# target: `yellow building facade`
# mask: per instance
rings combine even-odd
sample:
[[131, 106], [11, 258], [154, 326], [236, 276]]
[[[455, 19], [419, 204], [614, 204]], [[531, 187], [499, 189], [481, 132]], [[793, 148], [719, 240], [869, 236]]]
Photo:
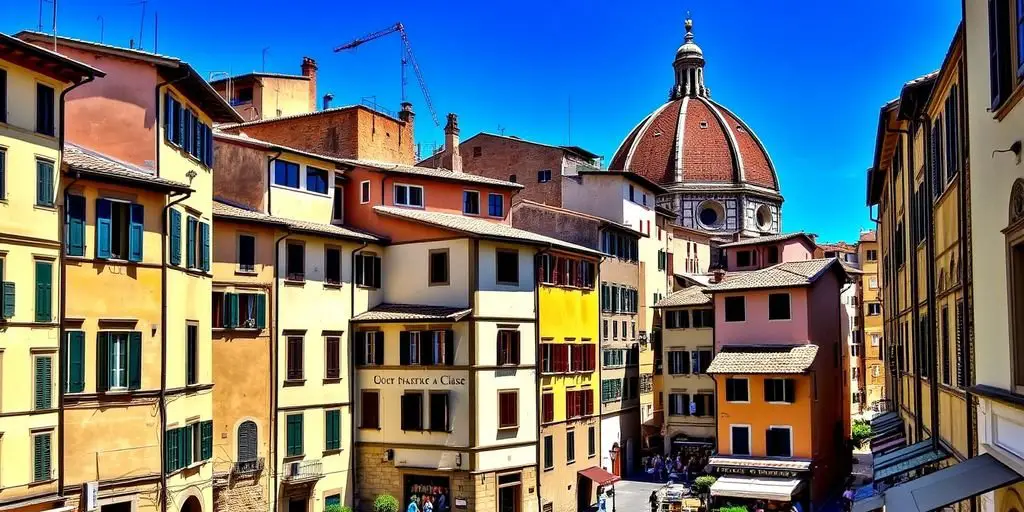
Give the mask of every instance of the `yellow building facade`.
[[59, 143], [62, 132], [61, 117], [63, 92], [104, 74], [100, 71], [0, 33], [0, 101], [0, 302], [0, 435], [4, 463], [0, 468], [0, 507], [13, 510], [39, 510], [61, 505], [59, 485], [61, 473], [59, 412], [61, 388], [60, 327], [60, 285], [61, 209], [64, 204], [57, 189], [62, 156]]
[[861, 233], [857, 246], [858, 260], [862, 273], [857, 290], [859, 295], [857, 303], [861, 337], [861, 363], [859, 370], [862, 375], [863, 388], [858, 391], [864, 394], [860, 404], [864, 411], [882, 411], [888, 407], [885, 383], [885, 366], [882, 349], [883, 326], [882, 305], [879, 295], [881, 288], [881, 280], [879, 264], [879, 247], [875, 230]]

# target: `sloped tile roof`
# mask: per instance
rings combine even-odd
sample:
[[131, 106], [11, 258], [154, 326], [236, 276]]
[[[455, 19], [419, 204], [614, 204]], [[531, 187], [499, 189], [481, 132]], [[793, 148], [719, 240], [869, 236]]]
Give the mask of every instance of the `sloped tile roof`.
[[654, 308], [660, 308], [690, 306], [703, 305], [711, 304], [712, 300], [711, 295], [707, 294], [701, 286], [691, 286], [672, 293], [655, 304]]
[[833, 258], [785, 262], [760, 270], [748, 272], [734, 277], [728, 278], [707, 288], [708, 292], [733, 291], [757, 289], [807, 286], [814, 282], [839, 260]]
[[795, 346], [744, 346], [734, 347], [726, 346], [717, 354], [708, 368], [707, 373], [712, 374], [798, 374], [806, 372], [814, 362], [818, 351], [818, 345], [808, 344]]
[[444, 168], [421, 167], [397, 163], [360, 159], [339, 159], [342, 163], [371, 169], [380, 172], [420, 176], [460, 182], [483, 184], [508, 188], [523, 189], [524, 185], [463, 172], [455, 172]]
[[382, 303], [368, 311], [355, 316], [351, 321], [358, 322], [418, 321], [458, 321], [470, 314], [473, 309], [465, 308], [424, 305]]
[[490, 239], [515, 241], [535, 245], [550, 245], [565, 250], [597, 256], [603, 254], [598, 251], [574, 244], [528, 231], [516, 228], [503, 223], [493, 222], [467, 216], [414, 209], [386, 206], [374, 206], [374, 211], [384, 215], [405, 219], [436, 226], [445, 229]]
[[729, 248], [783, 241], [799, 237], [803, 237], [813, 244], [813, 242], [807, 234], [803, 232], [796, 232], [792, 233], [780, 234], [755, 237], [719, 245], [720, 248]]
[[812, 461], [804, 459], [785, 459], [764, 457], [724, 456], [717, 456], [708, 458], [708, 465], [719, 467], [751, 467], [769, 469], [789, 470], [796, 471], [806, 471], [810, 470]]
[[152, 172], [95, 151], [90, 150], [74, 144], [66, 143], [64, 147], [63, 163], [70, 170], [97, 178], [129, 183], [136, 186], [182, 192], [191, 190], [188, 185], [176, 181], [158, 177]]
[[378, 236], [338, 225], [305, 221], [273, 216], [232, 205], [216, 199], [213, 203], [213, 212], [214, 216], [223, 218], [264, 223], [285, 227], [292, 231], [325, 236], [335, 238], [377, 242], [382, 240]]

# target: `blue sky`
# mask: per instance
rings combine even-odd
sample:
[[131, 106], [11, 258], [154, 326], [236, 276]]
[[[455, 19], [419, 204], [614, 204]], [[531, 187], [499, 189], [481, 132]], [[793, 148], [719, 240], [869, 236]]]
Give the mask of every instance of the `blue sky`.
[[[705, 77], [714, 98], [742, 117], [764, 141], [779, 172], [784, 196], [784, 229], [814, 231], [824, 240], [853, 239], [860, 227], [871, 227], [864, 203], [864, 173], [871, 163], [878, 108], [897, 94], [902, 83], [939, 67], [960, 17], [960, 0], [860, 0], [852, 2], [809, 0], [711, 0], [630, 2], [573, 0], [569, 1], [429, 2], [404, 1], [330, 2], [323, 0], [148, 0], [143, 31], [143, 49], [153, 50], [153, 12], [159, 12], [159, 52], [184, 58], [206, 76], [215, 71], [238, 73], [261, 69], [261, 51], [267, 46], [266, 71], [298, 73], [302, 56], [311, 56], [319, 62], [319, 94], [333, 92], [335, 105], [372, 101], [396, 111], [400, 100], [400, 41], [395, 34], [340, 55], [331, 52], [335, 46], [400, 21], [405, 25], [442, 124], [446, 112], [458, 112], [464, 138], [481, 131], [499, 132], [553, 144], [572, 143], [606, 156], [606, 163], [629, 130], [644, 116], [665, 101], [672, 79], [671, 60], [683, 37], [686, 11], [693, 13], [695, 36], [707, 59]], [[63, 35], [98, 41], [102, 16], [104, 43], [127, 45], [130, 38], [138, 40], [143, 6], [138, 0], [59, 0], [58, 31]], [[39, 0], [3, 0], [0, 32], [11, 33], [38, 25]], [[441, 129], [433, 125], [414, 77], [410, 75], [406, 93], [418, 114], [416, 136], [426, 154], [444, 139]], [[50, 30], [52, 4], [46, 4], [43, 25]]]

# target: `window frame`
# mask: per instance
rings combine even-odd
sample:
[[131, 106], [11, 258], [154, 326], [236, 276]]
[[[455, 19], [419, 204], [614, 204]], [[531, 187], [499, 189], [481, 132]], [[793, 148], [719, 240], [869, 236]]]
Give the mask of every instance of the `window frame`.
[[[256, 267], [256, 244], [257, 238], [255, 234], [248, 232], [240, 231], [236, 233], [236, 262], [237, 260], [236, 272], [246, 274], [256, 274], [255, 265]], [[250, 268], [246, 268], [242, 259], [242, 238], [247, 238], [252, 239], [252, 260]]]
[[[425, 209], [425, 190], [423, 186], [409, 183], [395, 182], [392, 189], [393, 194], [392, 201], [395, 206], [410, 208]], [[411, 195], [410, 191], [415, 188], [420, 190], [420, 205], [411, 204]], [[398, 200], [398, 192], [400, 187], [404, 187], [406, 196], [405, 201], [400, 203]]]
[[[451, 392], [446, 390], [429, 390], [427, 393], [427, 417], [429, 421], [426, 430], [430, 432], [439, 432], [448, 433], [452, 432], [452, 423]], [[433, 419], [434, 412], [433, 408], [435, 397], [440, 397], [444, 396], [445, 416], [443, 428], [436, 428]]]
[[[768, 293], [768, 320], [773, 322], [778, 321], [792, 321], [792, 295], [788, 292], [780, 292], [776, 293]], [[786, 317], [773, 317], [773, 303], [772, 305], [773, 298], [777, 299], [780, 297], [786, 297]], [[780, 307], [777, 304], [776, 307]], [[776, 313], [780, 313], [777, 310]]]
[[[795, 379], [781, 377], [763, 378], [763, 384], [765, 395], [765, 402], [774, 405], [793, 405], [796, 401], [796, 391], [797, 383]], [[777, 382], [781, 384], [782, 388], [782, 400], [777, 400], [778, 396], [775, 396], [776, 400], [769, 400], [767, 396], [769, 389], [769, 382], [770, 380], [773, 384]], [[792, 386], [793, 396], [787, 396], [787, 381], [792, 382]], [[773, 393], [777, 391], [773, 385], [772, 389]]]
[[[304, 336], [300, 335], [285, 335], [285, 360], [286, 364], [285, 383], [301, 383], [305, 381], [304, 349], [305, 351]], [[292, 366], [291, 352], [292, 344], [296, 339], [299, 346], [299, 356], [297, 362], [298, 374], [293, 374], [291, 370]]]
[[[497, 392], [498, 416], [497, 427], [499, 431], [512, 430], [518, 429], [520, 426], [519, 401], [519, 389], [499, 389]], [[502, 417], [503, 413], [502, 401], [502, 397], [510, 395], [513, 396], [515, 408], [515, 417], [513, 423], [508, 423], [504, 422]]]
[[371, 186], [371, 182], [368, 180], [364, 180], [360, 182], [360, 204], [367, 204], [371, 201], [372, 195]]
[[[341, 349], [342, 343], [341, 338], [341, 334], [324, 335], [324, 379], [327, 381], [341, 381]], [[331, 376], [331, 351], [330, 347], [332, 338], [337, 343], [336, 358], [337, 360], [334, 369], [337, 373]]]
[[[379, 430], [381, 429], [380, 406], [380, 391], [377, 389], [364, 389], [360, 391], [359, 425], [358, 428], [363, 429], [370, 429]], [[365, 404], [365, 397], [368, 395], [375, 395], [375, 399], [377, 407], [373, 417], [374, 421], [372, 425], [367, 424], [367, 418], [364, 411], [369, 410]]]
[[[285, 276], [284, 280], [287, 282], [300, 283], [304, 283], [306, 275], [305, 269], [306, 267], [306, 261], [305, 242], [301, 240], [287, 240], [285, 246]], [[297, 273], [291, 272], [291, 264], [292, 260], [290, 252], [292, 247], [299, 247], [302, 253], [301, 260], [301, 271]]]
[[[463, 209], [462, 214], [469, 216], [481, 216], [480, 192], [479, 190], [471, 189], [463, 189]], [[472, 212], [468, 211], [467, 206], [467, 199], [471, 196], [476, 196], [476, 211]]]
[[[342, 246], [328, 245], [324, 245], [323, 255], [324, 259], [323, 282], [325, 286], [338, 287], [342, 286], [344, 281], [344, 269], [343, 256], [344, 252]], [[332, 267], [328, 265], [329, 260], [328, 256], [332, 251], [337, 253], [338, 257], [338, 262], [337, 267], [333, 269], [337, 274], [337, 279], [330, 279], [329, 271]]]
[[[326, 197], [330, 196], [330, 190], [332, 185], [331, 180], [333, 173], [325, 169], [313, 166], [307, 165], [305, 167], [304, 179], [304, 190], [310, 193]], [[323, 177], [324, 191], [312, 190], [310, 186], [311, 170], [313, 174], [322, 173]]]
[[537, 171], [537, 183], [547, 183], [552, 181], [552, 169], [542, 169]]
[[[746, 301], [746, 297], [742, 295], [735, 295], [733, 296], [729, 296], [723, 297], [723, 318], [726, 323], [742, 323], [746, 321]], [[741, 307], [740, 312], [742, 318], [730, 320], [730, 302], [735, 306], [737, 299]]]
[[575, 452], [575, 428], [571, 428], [566, 430], [566, 464], [572, 464], [576, 461]]
[[[36, 80], [36, 85], [35, 112], [36, 120], [34, 132], [41, 135], [51, 137], [55, 137], [57, 133], [57, 106], [58, 98], [56, 92], [56, 88], [52, 85]], [[47, 89], [49, 90], [49, 97], [50, 103], [48, 106], [49, 114], [49, 118], [44, 124], [39, 116], [41, 97], [40, 92]]]
[[[186, 377], [185, 381], [187, 386], [194, 386], [199, 384], [200, 363], [199, 348], [200, 343], [199, 336], [199, 324], [195, 321], [186, 321]], [[194, 332], [194, 339], [190, 336]], [[194, 351], [192, 346], [194, 340]], [[191, 365], [191, 372], [189, 368]]]
[[542, 438], [543, 460], [543, 471], [550, 471], [554, 469], [554, 448], [553, 437], [552, 433], [547, 435]]
[[[32, 480], [31, 484], [38, 484], [53, 481], [54, 457], [54, 448], [53, 444], [54, 430], [51, 428], [43, 430], [30, 432], [31, 444], [29, 447], [30, 457], [30, 466], [32, 473]], [[36, 463], [35, 454], [35, 449], [36, 439], [44, 436], [48, 438], [49, 452], [49, 459], [45, 461], [48, 471], [45, 479], [37, 479], [35, 472]]]
[[[274, 186], [294, 190], [304, 190], [302, 186], [302, 178], [301, 165], [298, 163], [279, 158], [274, 160], [274, 174], [272, 183]], [[278, 168], [284, 166], [284, 179], [285, 183], [278, 183]], [[291, 166], [294, 166], [295, 174], [295, 185], [290, 185], [290, 177]]]
[[[752, 429], [750, 424], [730, 424], [730, 455], [734, 456], [738, 455], [743, 456], [750, 456], [753, 451], [752, 440]], [[735, 430], [738, 428], [746, 428], [747, 437], [747, 448], [746, 453], [736, 453], [735, 446], [735, 439], [736, 441]]]
[[[429, 287], [438, 286], [449, 286], [451, 283], [451, 270], [450, 249], [446, 247], [445, 248], [431, 249], [428, 252], [428, 264], [427, 275]], [[444, 255], [444, 280], [435, 280], [434, 271], [434, 257], [440, 255]]]
[[[765, 452], [766, 456], [770, 457], [793, 458], [793, 427], [789, 425], [770, 425], [766, 430], [766, 435]], [[788, 451], [789, 455], [772, 455], [768, 453], [769, 446], [767, 440], [767, 433], [773, 430], [788, 430], [789, 434]]]
[[[747, 404], [751, 403], [750, 388], [750, 379], [747, 377], [727, 377], [724, 382], [725, 389], [724, 398], [727, 403]], [[729, 399], [729, 383], [741, 381], [745, 382], [746, 390], [746, 400], [733, 400]]]
[[[495, 249], [495, 282], [497, 285], [510, 286], [519, 286], [521, 281], [521, 277], [519, 269], [520, 263], [518, 249], [501, 248], [500, 247]], [[501, 278], [501, 260], [500, 256], [502, 254], [514, 256], [516, 277], [515, 281], [503, 280]]]
[[[499, 193], [488, 193], [488, 217], [495, 218], [505, 218], [504, 195]], [[500, 213], [495, 215], [492, 211], [492, 200], [497, 198], [500, 209]]]

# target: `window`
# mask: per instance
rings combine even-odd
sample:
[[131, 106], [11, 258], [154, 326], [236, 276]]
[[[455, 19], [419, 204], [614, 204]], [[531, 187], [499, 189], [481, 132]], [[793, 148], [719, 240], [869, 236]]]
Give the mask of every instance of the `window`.
[[736, 265], [739, 267], [747, 267], [752, 265], [753, 258], [752, 255], [752, 251], [746, 250], [742, 251], [738, 251], [736, 257]]
[[254, 421], [248, 420], [240, 424], [237, 431], [237, 462], [249, 462], [256, 461], [258, 456], [258, 427]]
[[714, 312], [710, 309], [701, 309], [699, 310], [694, 310], [692, 317], [692, 328], [712, 328], [714, 325]]
[[340, 346], [341, 342], [339, 336], [327, 336], [325, 339], [325, 379], [340, 379]]
[[44, 84], [37, 83], [36, 92], [36, 132], [45, 135], [54, 136], [55, 132], [55, 112], [54, 89]]
[[546, 392], [542, 394], [542, 423], [549, 423], [554, 421], [554, 393]]
[[325, 451], [339, 450], [341, 446], [340, 410], [334, 409], [325, 411]]
[[520, 335], [519, 331], [511, 330], [499, 330], [497, 338], [497, 365], [505, 365], [516, 366], [520, 364]]
[[[5, 168], [6, 160], [6, 152], [0, 149], [0, 201], [6, 200], [6, 172]], [[0, 123], [5, 122], [4, 97], [4, 92], [3, 88], [5, 75], [4, 71], [0, 69]], [[70, 201], [68, 206], [69, 212], [69, 220], [84, 220], [84, 204], [80, 214], [75, 214], [79, 210], [72, 208]], [[73, 244], [69, 236], [69, 246]], [[80, 196], [68, 196], [78, 198], [81, 200]], [[74, 255], [82, 255], [80, 254], [71, 254]]]
[[851, 380], [855, 382], [859, 380], [859, 368], [857, 367], [853, 367], [855, 368], [851, 368]]
[[727, 378], [725, 382], [726, 394], [726, 401], [731, 402], [749, 402], [749, 381], [745, 378]]
[[52, 408], [53, 404], [52, 397], [53, 393], [52, 376], [53, 378], [52, 356], [46, 355], [47, 356], [40, 355], [33, 358], [34, 366], [34, 410], [47, 410]]
[[730, 425], [731, 441], [731, 455], [750, 455], [750, 427], [743, 425]]
[[856, 358], [860, 357], [861, 347], [859, 343], [857, 342], [851, 342], [850, 347], [851, 357]]
[[508, 181], [512, 183], [517, 183], [517, 176], [514, 174], [510, 174], [512, 175], [509, 175]]
[[430, 392], [429, 397], [429, 417], [430, 421], [429, 430], [436, 432], [450, 432], [450, 425], [449, 394], [446, 392]]
[[678, 393], [670, 393], [668, 396], [668, 414], [671, 416], [683, 416], [688, 415], [690, 399], [688, 394]]
[[690, 352], [686, 351], [668, 351], [668, 374], [673, 375], [690, 374]]
[[881, 335], [876, 333], [869, 334], [870, 338], [870, 342], [872, 346], [879, 346], [880, 344]]
[[329, 173], [325, 170], [307, 166], [306, 171], [306, 187], [308, 191], [326, 195], [328, 192], [328, 181]]
[[770, 457], [792, 457], [791, 444], [791, 439], [792, 429], [789, 427], [769, 427], [766, 433], [766, 455]]
[[139, 389], [141, 385], [141, 333], [136, 331], [130, 332], [109, 332], [101, 331], [97, 337], [97, 359], [98, 391], [126, 389]]
[[553, 436], [548, 435], [544, 437], [544, 469], [547, 470], [553, 469], [554, 465], [553, 454]]
[[324, 280], [325, 284], [332, 285], [342, 285], [342, 271], [341, 250], [336, 248], [327, 247], [325, 250], [325, 257]]
[[597, 447], [596, 446], [596, 431], [594, 426], [590, 426], [588, 429], [588, 456], [592, 457], [596, 456]]
[[551, 181], [552, 171], [549, 169], [546, 169], [538, 171], [537, 176], [537, 183], [546, 183]]
[[878, 257], [877, 254], [877, 250], [872, 249], [868, 249], [867, 251], [866, 249], [866, 261], [877, 261]]
[[194, 385], [198, 383], [198, 366], [199, 362], [198, 347], [198, 325], [191, 323], [186, 325], [186, 336], [187, 340], [186, 355], [186, 385]]
[[36, 160], [37, 177], [36, 204], [40, 206], [51, 207], [54, 205], [54, 166], [52, 162], [43, 160]]
[[790, 294], [786, 293], [775, 293], [769, 294], [768, 301], [768, 316], [769, 320], [788, 320], [791, 318], [790, 303]]
[[664, 271], [667, 266], [667, 258], [668, 254], [663, 250], [659, 249], [658, 254], [657, 269], [660, 271]]
[[623, 388], [622, 379], [614, 378], [616, 379], [608, 379], [602, 380], [602, 403], [618, 401], [623, 397]]
[[335, 177], [335, 182], [334, 191], [332, 199], [332, 215], [331, 217], [332, 223], [344, 223], [344, 189], [342, 177], [339, 175]]
[[44, 482], [52, 479], [51, 464], [52, 451], [51, 450], [51, 432], [32, 434], [33, 444], [33, 482]]
[[423, 197], [423, 187], [414, 185], [400, 184], [394, 184], [394, 205], [422, 208], [424, 206]]
[[300, 282], [304, 281], [304, 270], [305, 258], [304, 245], [300, 243], [295, 243], [289, 242], [287, 245], [286, 260], [286, 266], [287, 270], [286, 277], [287, 280]]
[[[989, 62], [991, 110], [995, 111], [1008, 99], [1014, 87], [1014, 73], [1012, 58], [1011, 34], [1013, 26], [1021, 24], [1011, 22], [1011, 2], [1007, 0], [988, 0]], [[1018, 49], [1021, 45], [1020, 40], [1021, 35], [1018, 29]], [[1018, 74], [1020, 71], [1020, 66], [1018, 61]]]
[[380, 429], [379, 418], [379, 392], [363, 390], [360, 396], [360, 428]]
[[877, 277], [870, 277], [868, 281], [868, 288], [871, 289], [876, 289], [878, 288], [878, 284]]
[[649, 374], [645, 374], [641, 376], [640, 383], [640, 392], [645, 394], [653, 392], [653, 375]]
[[871, 370], [872, 377], [876, 377], [876, 378], [881, 376], [881, 366], [879, 365], [872, 365]]
[[52, 310], [53, 298], [52, 294], [53, 264], [51, 261], [35, 261], [35, 314], [34, 318], [35, 322], [44, 323], [50, 323], [53, 319]]
[[566, 462], [572, 464], [575, 460], [575, 430], [570, 430], [566, 432]]
[[274, 184], [281, 186], [298, 189], [299, 187], [299, 166], [298, 164], [278, 159], [275, 162]]
[[496, 251], [496, 263], [497, 267], [496, 271], [497, 281], [498, 284], [519, 285], [519, 262], [518, 251], [512, 250], [500, 249]]
[[405, 392], [401, 398], [401, 429], [404, 431], [419, 431], [423, 430], [423, 392]]
[[868, 316], [876, 316], [881, 314], [881, 304], [876, 302], [866, 304], [868, 307], [868, 313], [867, 311]]
[[498, 398], [499, 412], [498, 425], [498, 429], [514, 428], [518, 428], [518, 391], [512, 390], [506, 391], [498, 391]]
[[488, 195], [488, 215], [492, 217], [504, 217], [504, 210], [503, 203], [504, 195], [492, 193]]
[[429, 251], [429, 262], [428, 277], [430, 286], [449, 285], [449, 249], [435, 249]]
[[238, 237], [238, 251], [239, 271], [246, 272], [255, 272], [255, 237], [251, 235], [241, 234]]
[[371, 196], [370, 181], [361, 181], [360, 184], [360, 203], [363, 204], [369, 203]]
[[767, 246], [766, 264], [776, 264], [780, 262], [779, 254], [779, 250], [778, 246]]
[[381, 260], [380, 256], [368, 253], [358, 253], [355, 257], [355, 273], [354, 280], [356, 285], [376, 289], [381, 287]]
[[304, 452], [303, 439], [303, 422], [304, 418], [302, 413], [290, 414], [286, 416], [286, 435], [287, 439], [286, 454], [287, 457], [293, 457], [302, 456]]
[[775, 403], [795, 403], [795, 381], [792, 379], [765, 379], [764, 384], [764, 398], [766, 402]]
[[299, 336], [288, 336], [286, 341], [287, 347], [286, 353], [287, 363], [287, 374], [286, 379], [293, 381], [301, 381], [304, 377], [304, 365], [303, 342], [303, 337]]
[[[190, 216], [187, 218], [186, 239], [186, 267], [209, 272], [210, 266], [210, 223], [200, 222], [197, 218]], [[137, 239], [139, 249], [136, 254], [134, 242], [131, 246], [129, 259], [140, 260], [142, 256], [141, 243], [142, 221], [142, 206], [133, 204], [132, 213], [132, 224], [139, 226], [137, 231], [140, 235], [131, 237], [133, 240]], [[98, 228], [98, 240], [104, 240], [99, 231], [102, 227], [102, 223]], [[108, 250], [106, 255], [101, 254], [100, 257], [111, 257], [112, 251]], [[135, 221], [136, 213], [136, 206], [138, 207], [138, 222]], [[102, 222], [102, 208], [99, 214]], [[101, 241], [98, 245], [101, 249], [103, 245]], [[107, 208], [108, 217], [111, 209]], [[108, 243], [107, 247], [111, 247]]]
[[745, 321], [745, 298], [741, 296], [735, 296], [731, 297], [725, 297], [724, 301], [725, 309], [725, 322], [741, 322]]
[[356, 347], [357, 365], [383, 365], [384, 359], [384, 337], [382, 331], [361, 331], [356, 333]]
[[263, 329], [266, 325], [266, 298], [265, 294], [247, 293], [237, 293], [214, 291], [213, 295], [211, 316], [214, 328], [236, 329]]
[[467, 190], [463, 192], [463, 213], [469, 215], [480, 215], [480, 195], [478, 191]]

